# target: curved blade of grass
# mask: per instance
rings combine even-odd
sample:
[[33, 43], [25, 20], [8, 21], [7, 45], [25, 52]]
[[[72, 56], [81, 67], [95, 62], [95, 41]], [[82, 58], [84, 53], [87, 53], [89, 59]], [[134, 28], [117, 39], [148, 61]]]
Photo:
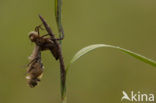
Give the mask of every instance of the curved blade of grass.
[[110, 45], [104, 44], [96, 44], [92, 45], [85, 47], [76, 53], [72, 59], [67, 67], [66, 72], [68, 72], [68, 70], [72, 63], [73, 63], [79, 59], [79, 58], [85, 54], [86, 54], [91, 51], [97, 48], [103, 47], [112, 48], [120, 50], [120, 51], [125, 53], [136, 58], [137, 59], [151, 65], [152, 66], [156, 67], [156, 61], [152, 60], [148, 58], [146, 58], [146, 57], [131, 51], [123, 48], [121, 48], [117, 46]]

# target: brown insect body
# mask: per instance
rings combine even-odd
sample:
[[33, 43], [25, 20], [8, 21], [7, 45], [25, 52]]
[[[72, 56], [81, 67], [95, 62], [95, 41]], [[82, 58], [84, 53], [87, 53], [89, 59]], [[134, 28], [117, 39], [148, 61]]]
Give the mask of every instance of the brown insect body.
[[28, 70], [28, 76], [27, 77], [29, 86], [31, 87], [35, 87], [38, 83], [39, 82], [43, 72], [43, 66], [41, 62], [37, 60], [38, 61], [36, 61], [32, 64], [30, 66]]
[[58, 50], [54, 43], [51, 39], [52, 38], [45, 38], [45, 36], [41, 36], [37, 33], [39, 32], [32, 31], [34, 32], [30, 32], [29, 37], [32, 42], [36, 42], [34, 43], [39, 46], [41, 50], [42, 51], [46, 50], [50, 50], [53, 55], [57, 61], [58, 59], [58, 55], [57, 50]]
[[41, 63], [41, 58], [40, 47], [39, 46], [35, 46], [35, 47], [32, 54], [29, 58], [30, 60], [30, 64], [29, 62], [27, 72], [28, 74], [26, 78], [28, 83], [30, 87], [35, 87], [38, 83], [40, 80], [40, 78], [43, 72], [44, 67], [43, 66], [42, 61]]
[[58, 48], [51, 38], [51, 37], [48, 38], [46, 37], [47, 35], [40, 36], [39, 31], [39, 29], [42, 27], [38, 26], [34, 29], [36, 30], [29, 33], [29, 39], [33, 42], [35, 43], [35, 47], [30, 57], [29, 56], [30, 62], [28, 65], [27, 74], [28, 74], [26, 78], [29, 86], [31, 87], [35, 87], [38, 83], [39, 82], [41, 77], [43, 73], [43, 69], [44, 69], [43, 65], [41, 61], [41, 51], [48, 50], [50, 50], [52, 54], [55, 58], [57, 61], [59, 57], [58, 52]]

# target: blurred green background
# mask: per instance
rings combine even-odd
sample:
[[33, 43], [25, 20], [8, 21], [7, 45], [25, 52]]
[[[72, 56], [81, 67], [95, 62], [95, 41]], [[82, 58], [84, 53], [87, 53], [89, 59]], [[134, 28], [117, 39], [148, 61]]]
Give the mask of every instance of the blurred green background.
[[[63, 0], [63, 22], [65, 34], [65, 38], [63, 42], [63, 51], [65, 63], [68, 64], [73, 55], [80, 49], [88, 45], [98, 43], [103, 43], [115, 45], [131, 50], [156, 60], [156, 1], [154, 0]], [[0, 103], [60, 103], [60, 86], [59, 63], [54, 60], [49, 51], [43, 52], [43, 60], [45, 68], [44, 75], [40, 84], [33, 89], [28, 87], [25, 80], [26, 64], [29, 62], [27, 58], [31, 54], [34, 45], [28, 40], [28, 33], [33, 30], [35, 26], [41, 24], [41, 22], [38, 17], [40, 13], [47, 21], [52, 28], [53, 32], [57, 33], [54, 11], [54, 0], [0, 0], [0, 48]], [[152, 93], [156, 94], [156, 68], [137, 60], [116, 50], [108, 48], [102, 48], [91, 52], [83, 57], [71, 66], [71, 70], [68, 77], [68, 103], [121, 103], [122, 91], [123, 89], [127, 92], [134, 91], [141, 91], [141, 93]]]

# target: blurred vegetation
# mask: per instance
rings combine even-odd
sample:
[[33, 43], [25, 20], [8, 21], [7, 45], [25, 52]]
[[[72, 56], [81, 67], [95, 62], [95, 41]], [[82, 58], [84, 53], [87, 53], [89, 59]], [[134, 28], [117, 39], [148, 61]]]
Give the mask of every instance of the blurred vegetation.
[[[155, 37], [156, 29], [156, 1], [154, 0], [147, 1], [147, 0], [106, 0], [69, 0], [63, 2], [63, 22], [65, 34], [65, 38], [63, 42], [63, 52], [65, 61], [67, 64], [76, 51], [89, 44], [102, 43], [117, 45], [141, 54], [153, 59], [156, 60], [155, 54], [156, 50], [155, 46], [156, 42]], [[57, 32], [54, 9], [54, 0], [0, 0], [0, 34], [1, 32], [0, 45], [1, 49], [0, 54], [0, 83], [1, 81], [0, 90], [0, 103], [60, 103], [60, 83], [59, 68], [58, 64], [48, 51], [43, 53], [43, 60], [45, 67], [44, 75], [40, 84], [36, 87], [32, 89], [27, 86], [25, 78], [25, 67], [28, 62], [27, 57], [32, 53], [33, 45], [29, 40], [27, 34], [34, 29], [35, 26], [41, 24], [37, 14], [41, 14], [49, 23], [55, 33]], [[154, 78], [156, 78], [156, 69], [149, 65], [139, 61], [129, 56], [120, 53], [111, 49], [98, 49], [83, 57], [71, 67], [72, 69], [69, 74], [68, 79], [68, 103], [102, 103], [106, 102], [111, 103], [120, 103], [122, 94], [122, 90], [129, 91], [133, 90], [136, 91], [141, 91], [147, 93], [155, 93], [156, 89], [156, 82]]]

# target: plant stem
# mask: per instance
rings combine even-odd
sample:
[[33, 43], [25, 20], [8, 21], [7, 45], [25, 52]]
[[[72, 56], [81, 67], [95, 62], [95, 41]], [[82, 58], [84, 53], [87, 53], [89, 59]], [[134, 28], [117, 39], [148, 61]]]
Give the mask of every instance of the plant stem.
[[[62, 0], [55, 0], [55, 14], [57, 26], [59, 34], [59, 37], [63, 39], [64, 37], [64, 30], [62, 24]], [[61, 79], [61, 97], [62, 103], [66, 103], [67, 102], [66, 98], [67, 100], [66, 93], [66, 70], [62, 72], [64, 72], [63, 74], [61, 71], [61, 76], [62, 78], [62, 75], [64, 80]], [[60, 45], [62, 43], [61, 39], [60, 41]]]
[[[61, 22], [62, 18], [61, 19], [62, 15], [61, 17], [62, 13], [62, 0], [55, 0], [55, 15], [58, 29], [59, 35], [60, 38], [64, 38], [64, 30], [62, 24], [62, 20]], [[61, 41], [60, 42], [61, 44]]]
[[66, 103], [66, 72], [63, 58], [62, 51], [60, 45], [55, 37], [55, 36], [52, 31], [51, 29], [43, 18], [43, 16], [42, 18], [39, 14], [39, 16], [46, 30], [51, 37], [57, 48], [57, 52], [59, 56], [60, 67], [61, 81], [61, 97], [62, 103]]

